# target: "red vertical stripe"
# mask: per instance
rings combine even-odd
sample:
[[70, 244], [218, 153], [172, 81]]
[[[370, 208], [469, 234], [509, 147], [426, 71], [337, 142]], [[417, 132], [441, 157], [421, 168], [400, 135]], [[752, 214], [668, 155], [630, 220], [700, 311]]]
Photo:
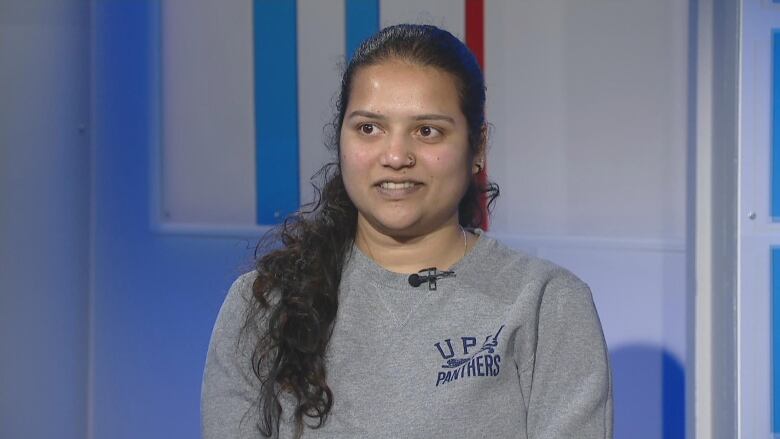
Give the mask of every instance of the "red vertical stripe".
[[484, 69], [485, 66], [484, 61], [484, 0], [465, 0], [465, 18], [466, 40], [467, 45], [475, 55], [481, 67]]
[[[465, 0], [465, 23], [466, 43], [475, 56], [484, 73], [485, 69], [484, 46], [484, 0]], [[481, 226], [482, 230], [488, 230], [489, 224], [489, 220], [487, 212], [486, 199], [483, 195], [480, 200], [480, 204], [483, 218]], [[487, 183], [487, 163], [484, 171], [477, 176], [478, 182], [481, 186]]]

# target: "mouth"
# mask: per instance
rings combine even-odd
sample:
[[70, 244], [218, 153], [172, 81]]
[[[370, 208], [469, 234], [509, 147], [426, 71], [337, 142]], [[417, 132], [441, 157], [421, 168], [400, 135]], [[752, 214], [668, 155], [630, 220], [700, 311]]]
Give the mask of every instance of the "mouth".
[[377, 183], [375, 186], [380, 194], [390, 198], [400, 198], [413, 193], [420, 189], [422, 187], [422, 183], [414, 181], [393, 181], [385, 180]]
[[389, 181], [382, 181], [377, 185], [381, 188], [387, 190], [393, 190], [410, 189], [420, 184], [412, 181], [395, 182]]

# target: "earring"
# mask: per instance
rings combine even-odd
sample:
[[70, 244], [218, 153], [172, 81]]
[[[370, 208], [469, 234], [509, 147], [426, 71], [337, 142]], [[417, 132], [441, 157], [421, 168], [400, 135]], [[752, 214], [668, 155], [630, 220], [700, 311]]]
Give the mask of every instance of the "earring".
[[480, 161], [476, 163], [477, 171], [476, 173], [478, 174], [482, 172], [484, 167], [484, 163], [483, 160], [480, 160]]

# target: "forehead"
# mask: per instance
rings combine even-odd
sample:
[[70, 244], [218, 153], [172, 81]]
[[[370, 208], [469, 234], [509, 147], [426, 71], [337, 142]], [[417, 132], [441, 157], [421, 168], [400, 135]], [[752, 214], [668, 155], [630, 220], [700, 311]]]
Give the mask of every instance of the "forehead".
[[454, 117], [461, 114], [455, 76], [438, 68], [418, 65], [396, 60], [360, 68], [356, 71], [352, 81], [348, 105], [348, 109], [362, 109], [385, 113], [396, 112], [427, 112], [434, 111], [449, 114]]

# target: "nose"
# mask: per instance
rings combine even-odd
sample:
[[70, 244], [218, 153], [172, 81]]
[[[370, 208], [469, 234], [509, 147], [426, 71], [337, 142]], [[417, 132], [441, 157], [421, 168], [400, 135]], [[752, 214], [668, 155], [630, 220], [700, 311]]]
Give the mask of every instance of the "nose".
[[380, 165], [395, 169], [401, 169], [414, 166], [416, 161], [410, 144], [412, 140], [401, 133], [389, 136], [387, 146], [380, 158]]

